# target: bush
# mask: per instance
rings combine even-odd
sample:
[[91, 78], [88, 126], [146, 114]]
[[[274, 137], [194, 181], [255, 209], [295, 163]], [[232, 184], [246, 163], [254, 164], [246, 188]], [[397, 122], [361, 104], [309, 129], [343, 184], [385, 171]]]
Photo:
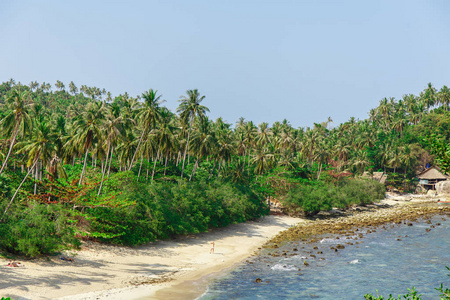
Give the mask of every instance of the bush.
[[117, 196], [119, 200], [126, 201], [133, 199], [135, 205], [124, 207], [91, 208], [86, 210], [90, 225], [90, 235], [100, 240], [117, 244], [130, 245], [143, 244], [153, 240], [171, 237], [182, 234], [190, 234], [205, 231], [210, 228], [225, 226], [231, 223], [242, 222], [268, 214], [268, 206], [251, 189], [234, 184], [217, 181], [209, 184], [205, 181], [197, 182], [184, 182], [168, 183], [154, 182], [150, 184], [138, 183], [132, 171], [112, 176], [110, 180], [105, 183], [105, 192], [119, 189], [123, 192]]
[[51, 254], [61, 250], [79, 246], [79, 242], [74, 236], [74, 228], [68, 225], [68, 218], [59, 205], [46, 205], [34, 204], [23, 209], [11, 209], [5, 219], [3, 223], [0, 223], [0, 248], [12, 253], [23, 255], [30, 257], [35, 257], [44, 254]]
[[288, 193], [283, 200], [283, 207], [290, 213], [299, 214], [303, 213], [304, 215], [309, 216], [314, 215], [323, 210], [330, 210], [332, 207], [331, 202], [334, 189], [334, 186], [330, 185], [318, 185], [301, 185], [290, 191]]
[[353, 179], [348, 179], [341, 182], [336, 186], [331, 183], [326, 184], [318, 183], [304, 185], [300, 185], [288, 192], [286, 196], [282, 199], [283, 206], [289, 214], [303, 214], [307, 216], [314, 215], [321, 211], [329, 210], [334, 207], [345, 209], [353, 205], [365, 205], [384, 198], [385, 190], [383, 185], [373, 180]]

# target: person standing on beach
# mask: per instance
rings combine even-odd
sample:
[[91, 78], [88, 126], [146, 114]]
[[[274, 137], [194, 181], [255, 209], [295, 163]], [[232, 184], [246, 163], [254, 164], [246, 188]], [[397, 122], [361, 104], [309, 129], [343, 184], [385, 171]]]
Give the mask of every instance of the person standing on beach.
[[214, 254], [214, 252], [215, 242], [211, 242], [211, 246], [212, 245], [210, 250], [210, 254]]

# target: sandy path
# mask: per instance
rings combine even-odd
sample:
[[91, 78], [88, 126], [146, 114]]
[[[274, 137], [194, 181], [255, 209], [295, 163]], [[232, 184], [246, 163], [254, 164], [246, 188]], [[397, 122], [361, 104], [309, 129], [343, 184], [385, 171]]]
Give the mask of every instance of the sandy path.
[[[270, 238], [279, 232], [303, 220], [284, 216], [268, 216], [252, 222], [238, 224], [183, 238], [167, 241], [161, 241], [133, 248], [109, 246], [94, 244], [85, 244], [80, 251], [76, 252], [74, 263], [63, 261], [57, 257], [24, 262], [25, 268], [11, 268], [5, 267], [8, 261], [0, 258], [0, 296], [8, 296], [14, 299], [53, 299], [58, 298], [67, 299], [194, 299], [203, 293], [209, 280], [214, 274], [232, 266], [249, 256]], [[215, 254], [209, 254], [211, 240], [216, 242]]]

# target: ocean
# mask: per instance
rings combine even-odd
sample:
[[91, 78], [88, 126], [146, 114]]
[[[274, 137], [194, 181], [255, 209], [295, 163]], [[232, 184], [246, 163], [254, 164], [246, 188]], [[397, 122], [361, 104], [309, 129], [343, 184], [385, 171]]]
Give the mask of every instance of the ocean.
[[[450, 287], [449, 271], [444, 266], [450, 266], [450, 216], [439, 215], [431, 218], [431, 224], [422, 219], [411, 226], [404, 224], [389, 224], [385, 229], [379, 228], [374, 232], [365, 234], [366, 230], [362, 231], [365, 237], [361, 239], [356, 236], [323, 236], [318, 243], [307, 244], [299, 241], [291, 241], [277, 249], [278, 254], [287, 251], [285, 256], [273, 257], [267, 253], [273, 253], [275, 249], [263, 249], [260, 255], [251, 258], [234, 269], [213, 280], [208, 289], [199, 299], [204, 300], [219, 299], [363, 299], [366, 292], [376, 295], [377, 291], [386, 298], [391, 294], [396, 297], [407, 293], [407, 288], [415, 287], [423, 299], [439, 299], [439, 292], [435, 290], [442, 282], [445, 287]], [[335, 249], [338, 244], [344, 245], [344, 249]], [[291, 250], [297, 248], [296, 253]]]

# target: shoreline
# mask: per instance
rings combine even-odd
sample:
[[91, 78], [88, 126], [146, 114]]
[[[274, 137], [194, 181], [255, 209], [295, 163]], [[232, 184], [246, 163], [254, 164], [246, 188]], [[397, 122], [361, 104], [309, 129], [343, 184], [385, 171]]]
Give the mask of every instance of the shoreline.
[[[166, 241], [159, 241], [142, 246], [132, 248], [88, 243], [84, 243], [81, 250], [66, 253], [75, 259], [75, 263], [61, 261], [59, 257], [44, 258], [24, 262], [25, 268], [6, 268], [7, 259], [0, 258], [0, 279], [0, 288], [1, 296], [8, 296], [15, 300], [30, 299], [59, 299], [63, 300], [110, 299], [195, 299], [205, 293], [211, 280], [228, 271], [249, 257], [260, 252], [264, 248], [270, 248], [295, 234], [298, 240], [313, 241], [312, 234], [331, 233], [345, 233], [356, 228], [374, 228], [385, 224], [420, 218], [450, 211], [450, 205], [422, 205], [427, 202], [436, 202], [438, 198], [419, 197], [411, 201], [412, 197], [394, 199], [390, 197], [375, 205], [364, 208], [358, 207], [342, 214], [321, 216], [315, 220], [285, 216], [267, 216], [256, 220], [211, 230], [206, 232]], [[216, 243], [215, 254], [209, 254], [211, 241]], [[308, 235], [302, 236], [308, 230]]]
[[[15, 300], [36, 299], [59, 299], [63, 300], [102, 299], [175, 299], [194, 299], [203, 294], [207, 287], [209, 279], [234, 266], [249, 256], [275, 235], [303, 220], [286, 216], [266, 216], [254, 221], [249, 221], [245, 223], [233, 224], [227, 227], [214, 229], [206, 232], [166, 241], [159, 241], [142, 246], [131, 248], [84, 242], [80, 251], [69, 251], [63, 254], [74, 258], [74, 262], [62, 261], [59, 256], [23, 261], [25, 268], [7, 268], [8, 259], [0, 258], [0, 294]], [[188, 291], [192, 290], [192, 285], [188, 284], [186, 289], [186, 282], [200, 282], [204, 279], [204, 284], [197, 284], [198, 289], [187, 295]], [[209, 254], [211, 241], [215, 241], [215, 254]]]

